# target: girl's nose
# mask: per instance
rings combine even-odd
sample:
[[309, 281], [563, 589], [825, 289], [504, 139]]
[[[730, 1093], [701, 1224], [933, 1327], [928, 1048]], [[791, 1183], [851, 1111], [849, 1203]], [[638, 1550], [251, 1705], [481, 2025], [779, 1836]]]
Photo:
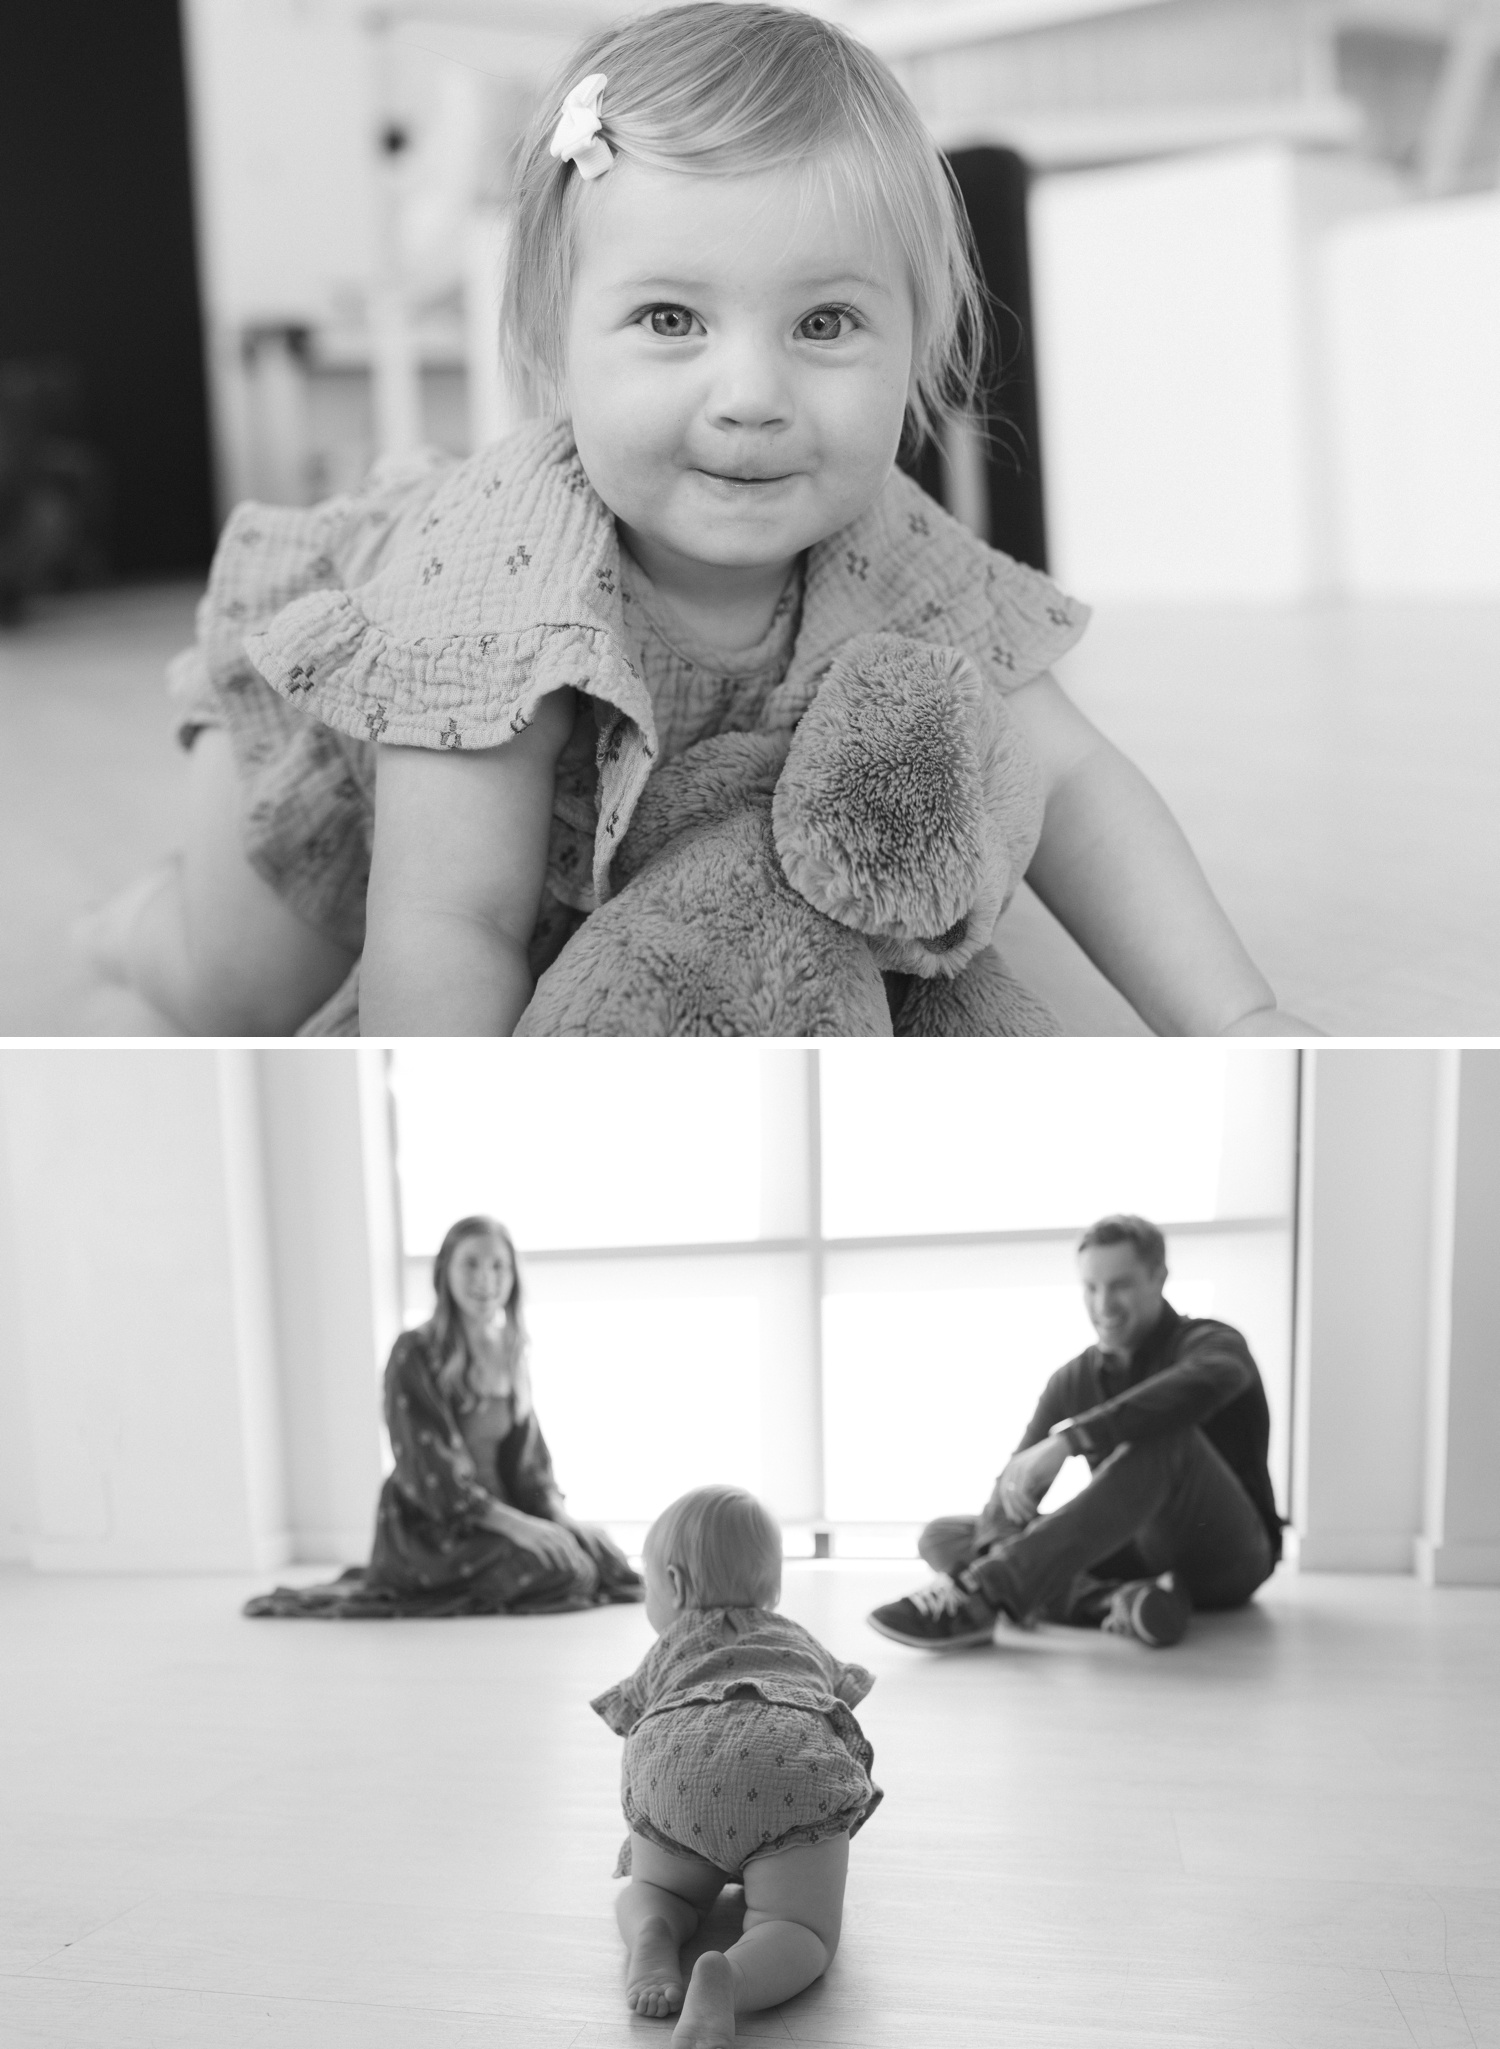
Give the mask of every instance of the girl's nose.
[[709, 417], [724, 427], [763, 428], [784, 423], [790, 416], [790, 401], [781, 368], [772, 350], [749, 340], [736, 344], [727, 344], [717, 352], [708, 405]]

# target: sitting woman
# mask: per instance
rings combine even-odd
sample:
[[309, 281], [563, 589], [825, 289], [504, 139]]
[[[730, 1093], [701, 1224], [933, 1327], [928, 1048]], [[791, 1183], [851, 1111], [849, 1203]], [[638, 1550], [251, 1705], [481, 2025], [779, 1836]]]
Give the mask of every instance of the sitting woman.
[[531, 1399], [519, 1274], [510, 1234], [492, 1218], [472, 1215], [447, 1232], [434, 1263], [435, 1310], [429, 1321], [400, 1336], [385, 1375], [385, 1417], [396, 1464], [380, 1495], [371, 1563], [325, 1586], [276, 1589], [245, 1604], [246, 1615], [361, 1617], [553, 1612], [642, 1597], [642, 1581], [604, 1530], [568, 1517]]

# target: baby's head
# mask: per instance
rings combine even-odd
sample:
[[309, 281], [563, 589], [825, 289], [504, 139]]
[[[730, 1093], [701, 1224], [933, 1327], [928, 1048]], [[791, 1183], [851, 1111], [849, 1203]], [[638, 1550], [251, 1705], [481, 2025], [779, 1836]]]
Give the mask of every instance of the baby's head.
[[[685, 561], [733, 569], [782, 563], [867, 510], [889, 475], [904, 431], [917, 437], [972, 397], [983, 320], [967, 225], [950, 176], [909, 98], [880, 61], [840, 29], [809, 14], [767, 5], [698, 0], [599, 31], [581, 44], [544, 100], [520, 151], [502, 325], [510, 368], [551, 412], [570, 419], [587, 476], [632, 540]], [[549, 152], [565, 95], [594, 73], [606, 77], [598, 108], [608, 167], [594, 176]]]
[[780, 1529], [768, 1510], [748, 1491], [725, 1486], [705, 1486], [684, 1494], [666, 1508], [648, 1530], [644, 1547], [647, 1616], [659, 1632], [684, 1608], [773, 1607], [780, 1595], [782, 1546]]

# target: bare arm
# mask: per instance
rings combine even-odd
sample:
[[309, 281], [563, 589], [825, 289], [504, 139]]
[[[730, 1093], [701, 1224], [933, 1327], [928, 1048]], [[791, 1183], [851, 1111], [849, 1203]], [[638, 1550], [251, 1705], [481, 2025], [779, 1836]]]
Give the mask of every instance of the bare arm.
[[1311, 1028], [1276, 1009], [1275, 998], [1221, 909], [1181, 829], [1152, 785], [1075, 707], [1050, 675], [1039, 676], [1007, 700], [1038, 761], [1047, 803], [1041, 838], [1026, 878], [1036, 893], [1155, 1033], [1188, 1035], [1307, 1033]]
[[501, 748], [469, 752], [381, 746], [377, 756], [376, 811], [360, 1004], [361, 1032], [368, 1035], [509, 1035], [532, 993], [527, 953], [545, 876], [556, 761], [572, 729], [573, 692], [561, 690], [540, 701], [531, 726]]

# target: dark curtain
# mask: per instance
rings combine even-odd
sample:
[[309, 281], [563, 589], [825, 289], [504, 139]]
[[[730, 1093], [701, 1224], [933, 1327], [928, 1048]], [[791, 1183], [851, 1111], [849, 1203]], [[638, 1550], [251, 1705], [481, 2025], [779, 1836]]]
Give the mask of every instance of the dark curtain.
[[92, 450], [108, 501], [106, 550], [116, 572], [135, 576], [195, 572], [209, 560], [214, 530], [206, 390], [194, 231], [184, 58], [177, 0], [6, 0], [0, 7], [0, 367], [26, 433], [29, 420]]
[[[1024, 160], [1010, 150], [982, 147], [951, 153], [949, 160], [969, 215], [983, 277], [993, 305], [985, 355], [990, 437], [986, 453], [990, 543], [1020, 561], [1045, 571], [1047, 567], [1034, 356], [1026, 209], [1028, 173]], [[934, 498], [943, 499], [940, 457], [930, 442], [903, 465]]]

